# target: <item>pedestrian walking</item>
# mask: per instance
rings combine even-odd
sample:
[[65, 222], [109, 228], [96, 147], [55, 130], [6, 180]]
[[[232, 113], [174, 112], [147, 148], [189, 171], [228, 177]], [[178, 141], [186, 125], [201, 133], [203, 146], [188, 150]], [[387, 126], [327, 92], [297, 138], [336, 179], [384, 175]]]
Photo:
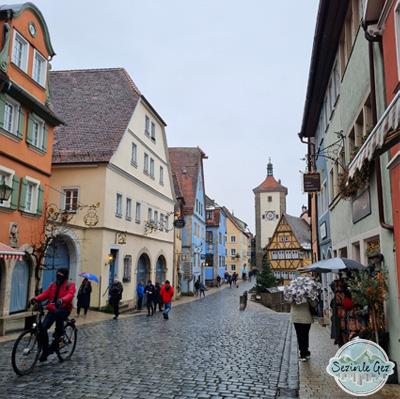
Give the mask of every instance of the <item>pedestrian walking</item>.
[[205, 285], [203, 281], [201, 281], [199, 286], [200, 294], [200, 299], [202, 295], [202, 293], [204, 298], [205, 296]]
[[88, 278], [84, 278], [78, 291], [77, 298], [77, 313], [76, 317], [79, 317], [81, 309], [85, 310], [84, 311], [84, 317], [86, 317], [88, 309], [90, 305], [90, 298], [92, 290], [91, 282]]
[[234, 285], [236, 285], [238, 276], [236, 272], [234, 272], [232, 276], [232, 281]]
[[110, 300], [109, 298], [109, 303], [113, 306], [114, 310], [114, 315], [113, 319], [117, 320], [119, 315], [119, 303], [122, 298], [123, 287], [121, 282], [116, 278], [115, 277], [114, 281], [109, 290]]
[[137, 287], [137, 310], [142, 310], [143, 299], [145, 294], [144, 293], [144, 285], [143, 281], [140, 281]]
[[153, 285], [151, 280], [148, 280], [147, 284], [144, 289], [144, 292], [146, 296], [146, 305], [148, 312], [147, 318], [148, 317], [153, 316], [154, 313], [153, 302], [154, 295], [155, 289], [154, 285]]
[[157, 305], [158, 305], [160, 313], [163, 309], [163, 302], [162, 298], [160, 294], [161, 288], [160, 282], [158, 281], [156, 281], [155, 286], [155, 290], [153, 296], [154, 294], [153, 301], [154, 311], [155, 313], [157, 309]]
[[299, 360], [302, 362], [306, 362], [310, 356], [309, 345], [309, 333], [311, 325], [314, 321], [314, 319], [310, 311], [310, 306], [314, 307], [317, 305], [316, 301], [309, 301], [311, 302], [301, 303], [302, 304], [291, 303], [291, 309], [290, 313], [291, 321], [294, 325], [296, 333], [299, 351]]
[[172, 298], [174, 294], [174, 290], [169, 281], [167, 279], [162, 287], [160, 293], [164, 303], [164, 314], [163, 312], [164, 319], [169, 319], [169, 313], [171, 309], [172, 305]]
[[198, 280], [197, 279], [194, 285], [195, 291], [195, 295], [198, 296], [199, 294], [200, 285], [200, 281]]
[[221, 284], [221, 277], [219, 274], [216, 279], [217, 281], [217, 288], [220, 288]]
[[232, 287], [232, 285], [233, 281], [231, 276], [229, 276], [228, 278], [228, 282], [231, 289]]
[[252, 275], [252, 271], [250, 269], [249, 274], [249, 282], [251, 282]]

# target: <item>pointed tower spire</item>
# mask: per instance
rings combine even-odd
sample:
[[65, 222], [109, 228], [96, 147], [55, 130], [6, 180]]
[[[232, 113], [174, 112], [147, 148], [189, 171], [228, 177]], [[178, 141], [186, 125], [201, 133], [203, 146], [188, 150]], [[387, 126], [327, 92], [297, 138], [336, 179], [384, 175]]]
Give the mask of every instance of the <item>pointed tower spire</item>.
[[267, 166], [267, 176], [273, 176], [273, 166], [271, 162], [271, 158], [269, 156], [269, 162]]

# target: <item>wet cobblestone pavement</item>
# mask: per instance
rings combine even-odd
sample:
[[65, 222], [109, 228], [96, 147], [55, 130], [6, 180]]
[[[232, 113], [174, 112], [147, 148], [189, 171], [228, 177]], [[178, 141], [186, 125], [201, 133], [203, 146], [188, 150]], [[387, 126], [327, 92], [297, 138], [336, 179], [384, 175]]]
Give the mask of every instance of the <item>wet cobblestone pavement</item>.
[[60, 363], [54, 355], [45, 363], [39, 363], [30, 375], [22, 377], [16, 376], [11, 366], [12, 341], [0, 344], [0, 398], [75, 398], [141, 398], [145, 399], [160, 398], [202, 398], [206, 399], [227, 398], [292, 398], [297, 396], [298, 382], [298, 366], [295, 336], [287, 314], [275, 313], [260, 305], [249, 301], [245, 311], [239, 311], [239, 296], [253, 285], [247, 282], [240, 284], [239, 289], [224, 288], [204, 298], [172, 307], [169, 320], [164, 320], [160, 311], [152, 317], [142, 315], [122, 318], [117, 321], [111, 319], [97, 323], [79, 326], [77, 349], [70, 361]]

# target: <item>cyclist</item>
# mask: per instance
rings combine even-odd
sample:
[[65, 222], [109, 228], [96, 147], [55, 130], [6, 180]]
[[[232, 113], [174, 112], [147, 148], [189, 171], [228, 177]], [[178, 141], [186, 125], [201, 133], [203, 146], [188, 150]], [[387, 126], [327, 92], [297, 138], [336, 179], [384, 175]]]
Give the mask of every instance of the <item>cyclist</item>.
[[[31, 304], [48, 300], [46, 307], [48, 312], [43, 321], [40, 336], [41, 345], [43, 349], [39, 361], [46, 361], [49, 354], [53, 353], [58, 344], [59, 339], [62, 335], [64, 322], [68, 317], [72, 310], [73, 306], [72, 302], [74, 297], [76, 288], [73, 282], [68, 281], [69, 271], [67, 268], [61, 268], [57, 270], [57, 277], [55, 282], [51, 283], [47, 290], [30, 300]], [[56, 325], [53, 337], [53, 342], [49, 348], [48, 329], [52, 326], [55, 321]]]

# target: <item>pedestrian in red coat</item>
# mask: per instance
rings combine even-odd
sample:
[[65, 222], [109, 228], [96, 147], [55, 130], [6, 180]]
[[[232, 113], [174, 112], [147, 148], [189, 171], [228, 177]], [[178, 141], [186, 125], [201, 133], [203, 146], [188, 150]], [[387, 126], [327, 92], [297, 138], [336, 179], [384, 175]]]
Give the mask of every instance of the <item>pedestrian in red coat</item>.
[[171, 309], [172, 303], [171, 305], [173, 294], [174, 296], [174, 290], [169, 281], [167, 279], [162, 287], [160, 293], [161, 296], [165, 305], [165, 306], [163, 315], [165, 320], [169, 318], [168, 314]]
[[[73, 306], [73, 300], [76, 288], [73, 282], [68, 281], [69, 271], [67, 268], [62, 268], [57, 270], [57, 278], [55, 282], [51, 283], [47, 290], [46, 290], [41, 294], [31, 299], [30, 303], [33, 304], [47, 300], [49, 304], [45, 305], [48, 312], [43, 321], [40, 334], [40, 338], [42, 346], [42, 352], [39, 361], [46, 361], [49, 354], [51, 354], [57, 346], [59, 340], [62, 335], [64, 322], [68, 317], [72, 310]], [[48, 344], [48, 329], [52, 326], [55, 321], [56, 324], [54, 338], [50, 348]]]

